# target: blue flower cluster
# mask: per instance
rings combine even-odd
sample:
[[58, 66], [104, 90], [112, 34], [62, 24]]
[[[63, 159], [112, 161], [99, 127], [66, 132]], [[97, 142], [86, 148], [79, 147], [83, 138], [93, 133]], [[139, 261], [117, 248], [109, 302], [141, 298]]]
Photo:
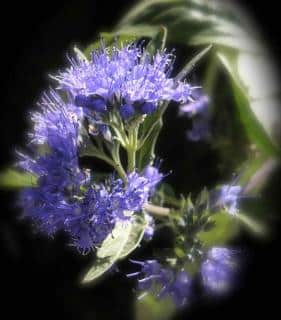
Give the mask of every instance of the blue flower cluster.
[[237, 258], [238, 252], [227, 248], [219, 247], [212, 247], [207, 253], [207, 258], [202, 264], [201, 268], [201, 272], [202, 282], [208, 293], [212, 294], [219, 295], [227, 293], [233, 289], [235, 284], [238, 271], [238, 262]]
[[157, 297], [160, 299], [169, 296], [173, 299], [174, 303], [179, 307], [187, 305], [191, 290], [191, 279], [188, 274], [184, 271], [176, 271], [169, 268], [164, 268], [159, 262], [155, 260], [137, 261], [131, 261], [140, 265], [141, 265], [141, 271], [131, 274], [126, 275], [129, 277], [141, 275], [142, 279], [138, 279], [138, 289], [145, 291], [153, 291], [154, 289], [158, 289]]
[[211, 203], [214, 210], [218, 208], [220, 208], [225, 210], [230, 214], [235, 216], [238, 212], [238, 201], [242, 196], [242, 194], [243, 190], [241, 186], [237, 185], [222, 185], [220, 188], [211, 192]]
[[187, 131], [187, 138], [192, 141], [207, 141], [211, 136], [210, 124], [211, 120], [211, 116], [209, 108], [209, 97], [201, 93], [197, 90], [193, 92], [192, 98], [195, 100], [184, 104], [180, 108], [180, 115], [186, 116], [190, 118], [193, 117], [193, 121], [191, 129]]
[[99, 50], [93, 51], [90, 61], [84, 58], [79, 55], [75, 58], [70, 58], [71, 67], [54, 77], [59, 82], [59, 88], [69, 93], [74, 100], [76, 105], [84, 108], [100, 116], [113, 107], [117, 107], [121, 116], [125, 119], [130, 118], [136, 114], [148, 114], [155, 111], [159, 102], [172, 100], [181, 103], [185, 103], [189, 100], [192, 89], [190, 85], [184, 82], [176, 80], [170, 76], [173, 65], [174, 55], [163, 52], [159, 52], [153, 57], [143, 49], [133, 44], [129, 45], [121, 48], [114, 47], [110, 48], [103, 47]]
[[24, 210], [24, 216], [32, 219], [38, 226], [40, 230], [51, 236], [60, 230], [66, 231], [70, 236], [71, 242], [81, 253], [86, 253], [100, 244], [113, 229], [117, 220], [129, 218], [125, 211], [140, 211], [148, 199], [156, 184], [161, 180], [162, 176], [155, 167], [147, 167], [142, 174], [134, 172], [127, 176], [128, 183], [125, 185], [121, 179], [112, 179], [108, 185], [98, 184], [91, 181], [91, 175], [88, 170], [82, 170], [79, 166], [79, 132], [83, 114], [82, 109], [70, 104], [65, 104], [55, 92], [52, 91], [44, 96], [40, 104], [41, 111], [33, 114], [34, 130], [30, 133], [29, 154], [19, 153], [19, 167], [37, 176], [39, 181], [36, 186], [24, 189], [20, 195], [19, 204]]
[[[129, 277], [141, 276], [138, 280], [138, 289], [147, 293], [150, 292], [156, 294], [156, 297], [160, 299], [170, 296], [177, 307], [185, 306], [190, 301], [193, 281], [186, 271], [182, 270], [177, 271], [169, 267], [164, 267], [156, 260], [137, 261], [131, 260], [132, 262], [141, 265], [141, 271], [129, 274], [126, 276]], [[202, 262], [200, 270], [200, 274], [203, 286], [207, 293], [215, 295], [219, 295], [227, 293], [233, 289], [238, 271], [238, 259], [237, 261], [238, 252], [234, 250], [222, 247], [213, 247], [207, 252], [206, 257]]]

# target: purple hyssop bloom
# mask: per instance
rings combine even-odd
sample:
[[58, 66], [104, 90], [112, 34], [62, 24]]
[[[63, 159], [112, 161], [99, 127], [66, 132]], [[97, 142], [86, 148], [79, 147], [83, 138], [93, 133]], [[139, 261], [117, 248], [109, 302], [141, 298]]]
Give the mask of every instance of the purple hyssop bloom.
[[102, 48], [93, 52], [89, 61], [79, 55], [75, 58], [70, 59], [71, 64], [70, 68], [58, 74], [55, 78], [59, 83], [59, 88], [69, 93], [73, 98], [77, 105], [92, 111], [94, 113], [103, 114], [113, 107], [117, 107], [123, 119], [128, 119], [136, 113], [143, 114], [150, 114], [156, 110], [159, 102], [172, 100], [181, 103], [188, 103], [192, 90], [189, 84], [169, 77], [173, 66], [174, 55], [163, 52], [159, 52], [153, 57], [143, 49], [133, 44], [120, 48], [115, 46], [106, 49], [102, 43]]
[[153, 238], [154, 233], [155, 229], [155, 225], [154, 218], [150, 215], [146, 213], [145, 212], [145, 217], [147, 224], [146, 228], [145, 229], [144, 236], [144, 240], [149, 241]]
[[209, 293], [218, 295], [228, 293], [234, 286], [237, 274], [238, 269], [237, 252], [233, 250], [227, 248], [219, 247], [213, 247], [208, 251], [206, 260], [202, 264], [201, 269], [201, 273], [202, 281], [203, 285]]
[[100, 244], [111, 232], [117, 220], [128, 219], [127, 211], [140, 211], [144, 203], [148, 201], [151, 191], [160, 179], [149, 181], [150, 177], [145, 177], [135, 172], [128, 175], [128, 182], [126, 186], [121, 179], [111, 179], [109, 186], [91, 183], [91, 176], [88, 170], [80, 170], [78, 156], [79, 133], [81, 120], [83, 116], [82, 109], [72, 105], [65, 104], [55, 92], [51, 91], [49, 95], [44, 96], [40, 105], [41, 111], [33, 114], [34, 129], [30, 134], [29, 155], [20, 153], [18, 167], [37, 176], [37, 185], [31, 188], [26, 188], [20, 193], [19, 204], [24, 210], [24, 216], [32, 219], [41, 231], [51, 236], [60, 230], [67, 232], [71, 238], [71, 242], [81, 253], [86, 253]]
[[187, 132], [187, 136], [189, 140], [193, 141], [208, 140], [211, 136], [210, 127], [211, 117], [209, 109], [209, 100], [208, 96], [202, 94], [198, 94], [198, 90], [193, 93], [197, 92], [194, 97], [195, 100], [180, 106], [180, 115], [186, 116], [190, 118], [193, 117], [192, 129]]
[[221, 206], [231, 214], [234, 215], [238, 212], [237, 203], [240, 197], [242, 190], [243, 189], [239, 186], [229, 185], [223, 185], [220, 190], [219, 195], [217, 200], [217, 204]]
[[141, 271], [126, 275], [129, 277], [141, 275], [143, 277], [138, 280], [138, 289], [144, 291], [154, 291], [157, 286], [158, 292], [157, 297], [161, 299], [167, 296], [170, 296], [178, 307], [181, 307], [187, 304], [190, 295], [191, 289], [191, 279], [185, 271], [177, 271], [170, 268], [164, 268], [158, 261], [154, 260], [147, 260], [142, 262], [140, 261], [131, 261], [137, 264], [141, 265]]

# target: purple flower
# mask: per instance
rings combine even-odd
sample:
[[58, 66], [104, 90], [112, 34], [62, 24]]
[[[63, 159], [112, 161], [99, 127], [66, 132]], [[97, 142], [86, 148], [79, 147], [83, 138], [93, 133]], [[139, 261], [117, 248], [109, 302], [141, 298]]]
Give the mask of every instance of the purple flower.
[[186, 135], [189, 140], [196, 142], [200, 141], [204, 141], [209, 140], [209, 139], [211, 136], [210, 131], [210, 127], [209, 120], [208, 120], [204, 117], [199, 117], [193, 119], [192, 129], [187, 131]]
[[150, 114], [154, 112], [157, 108], [156, 104], [151, 102], [146, 102], [141, 105], [140, 110], [142, 114]]
[[126, 104], [138, 107], [139, 112], [146, 114], [153, 112], [159, 102], [173, 100], [181, 103], [185, 103], [189, 100], [192, 89], [189, 84], [174, 79], [169, 77], [174, 59], [173, 55], [163, 52], [158, 52], [153, 58], [143, 49], [133, 44], [120, 48], [115, 47], [109, 48], [102, 47], [100, 50], [93, 51], [91, 61], [87, 61], [79, 56], [70, 59], [70, 68], [58, 74], [55, 78], [59, 83], [59, 88], [68, 92], [75, 98], [77, 105], [90, 108], [98, 112], [104, 112], [107, 106], [120, 106]]
[[130, 118], [135, 115], [136, 112], [134, 107], [130, 104], [123, 104], [125, 105], [121, 105], [120, 110], [120, 114], [123, 119], [125, 119], [125, 120]]
[[173, 281], [166, 283], [163, 288], [159, 295], [160, 295], [161, 298], [165, 296], [170, 295], [174, 302], [177, 307], [181, 307], [187, 304], [191, 293], [191, 280], [188, 274], [184, 271], [180, 271], [174, 274], [174, 276]]
[[233, 287], [235, 283], [236, 278], [238, 269], [237, 256], [237, 252], [233, 250], [227, 248], [217, 247], [213, 247], [208, 251], [206, 260], [202, 263], [201, 268], [201, 274], [203, 285], [209, 293], [216, 294], [224, 294], [229, 292]]
[[140, 265], [141, 267], [141, 271], [130, 274], [127, 274], [127, 277], [132, 277], [136, 276], [141, 275], [144, 277], [140, 279], [138, 279], [138, 289], [141, 290], [150, 290], [155, 282], [161, 282], [161, 281], [163, 274], [163, 269], [161, 265], [158, 261], [154, 260], [147, 260], [143, 262], [141, 261], [137, 261], [131, 260], [132, 262]]
[[154, 218], [150, 215], [146, 213], [145, 212], [145, 217], [147, 224], [147, 225], [145, 229], [144, 236], [144, 240], [149, 241], [153, 238], [155, 227], [155, 225]]
[[75, 207], [76, 210], [71, 212], [65, 219], [65, 230], [70, 234], [73, 241], [73, 245], [78, 248], [80, 252], [87, 253], [102, 243], [109, 234], [111, 233], [118, 218], [115, 214], [111, 207], [111, 196], [104, 186], [100, 185], [99, 187], [90, 187], [80, 203], [76, 203]]
[[[121, 179], [113, 180], [110, 183], [112, 187], [111, 196], [111, 204], [112, 210], [115, 210], [115, 214], [121, 218], [126, 218], [126, 214], [124, 217], [124, 213], [127, 211], [132, 211], [137, 212], [142, 210], [143, 206], [148, 200], [150, 196], [154, 189], [155, 184], [159, 182], [162, 176], [159, 172], [156, 180], [150, 175], [145, 175], [145, 173], [140, 174], [135, 172], [131, 172], [127, 177], [128, 182], [125, 186], [124, 183]], [[157, 172], [159, 170], [155, 169]]]
[[209, 100], [208, 96], [204, 95], [202, 95], [193, 101], [187, 103], [180, 106], [180, 115], [186, 115], [189, 117], [191, 117], [197, 114], [201, 114], [207, 112], [209, 101]]
[[221, 206], [231, 214], [234, 215], [238, 212], [237, 203], [243, 189], [239, 186], [231, 185], [223, 185], [220, 190], [219, 193], [217, 201], [217, 205]]
[[157, 167], [152, 166], [149, 166], [145, 167], [142, 173], [142, 174], [149, 182], [149, 188], [152, 190], [154, 190], [155, 186], [163, 179], [163, 174], [160, 173]]
[[138, 289], [140, 290], [153, 292], [156, 288], [158, 292], [156, 295], [159, 299], [169, 296], [173, 299], [174, 302], [177, 307], [181, 307], [185, 305], [188, 301], [190, 295], [191, 289], [191, 279], [185, 271], [177, 271], [170, 268], [164, 268], [158, 261], [154, 260], [148, 260], [143, 262], [139, 261], [131, 261], [134, 263], [141, 265], [141, 271], [126, 275], [129, 277], [140, 276], [142, 277], [138, 279]]
[[193, 93], [195, 100], [184, 105], [180, 106], [180, 115], [185, 115], [189, 117], [193, 117], [192, 129], [187, 132], [187, 138], [192, 141], [208, 140], [211, 136], [210, 127], [210, 121], [209, 100], [208, 96], [201, 94], [198, 90]]
[[31, 118], [34, 124], [34, 130], [29, 134], [30, 140], [28, 146], [29, 154], [19, 153], [19, 157], [18, 166], [24, 170], [32, 173], [38, 176], [38, 183], [44, 190], [49, 197], [57, 197], [62, 193], [66, 193], [70, 196], [76, 193], [80, 186], [87, 182], [87, 176], [84, 172], [80, 170], [78, 162], [78, 145], [81, 110], [71, 105], [65, 105], [55, 92], [51, 91], [49, 95], [45, 95], [39, 105], [42, 111], [34, 113]]
[[147, 178], [135, 172], [134, 172], [128, 175], [128, 182], [125, 190], [126, 200], [129, 210], [136, 211], [137, 211], [141, 210], [144, 203], [148, 201], [148, 199], [150, 192], [150, 186], [151, 188], [150, 182]]

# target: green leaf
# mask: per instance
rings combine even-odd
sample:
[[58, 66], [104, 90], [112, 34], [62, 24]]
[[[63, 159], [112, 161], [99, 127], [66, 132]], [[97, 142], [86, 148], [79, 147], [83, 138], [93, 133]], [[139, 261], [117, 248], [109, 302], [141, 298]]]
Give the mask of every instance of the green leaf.
[[237, 107], [243, 124], [251, 141], [257, 145], [259, 149], [270, 155], [280, 155], [280, 150], [277, 150], [278, 141], [273, 142], [276, 137], [274, 130], [278, 125], [277, 117], [280, 103], [280, 90], [278, 86], [278, 79], [274, 78], [275, 73], [273, 59], [265, 53], [264, 45], [257, 35], [249, 26], [248, 17], [241, 14], [234, 5], [214, 1], [194, 0], [145, 0], [137, 2], [122, 19], [115, 30], [135, 27], [140, 24], [153, 27], [163, 25], [168, 29], [168, 42], [183, 44], [189, 48], [194, 46], [214, 44], [214, 51], [218, 52], [221, 60], [230, 72], [230, 76], [234, 82], [233, 89]]
[[155, 148], [157, 140], [163, 125], [162, 117], [168, 105], [168, 102], [164, 102], [158, 109], [157, 111], [152, 114], [147, 116], [142, 124], [141, 129], [141, 137], [140, 139], [141, 143], [141, 147], [137, 153], [137, 166], [140, 170], [151, 163], [152, 163], [155, 157]]
[[97, 251], [96, 256], [97, 258], [94, 264], [89, 270], [83, 278], [82, 283], [88, 283], [96, 279], [110, 269], [118, 259], [124, 248], [128, 240], [131, 231], [132, 225], [131, 223], [126, 223], [118, 222], [112, 232], [104, 241], [100, 247]]
[[143, 298], [136, 300], [135, 306], [136, 316], [136, 320], [167, 320], [171, 319], [176, 310], [174, 303], [172, 302], [170, 298], [159, 299], [155, 298], [152, 294], [148, 294], [143, 297]]
[[159, 30], [159, 26], [152, 26], [148, 24], [144, 24], [143, 23], [139, 24], [133, 25], [128, 25], [123, 27], [119, 29], [113, 33], [113, 37], [117, 37], [126, 35], [127, 36], [133, 36], [136, 38], [147, 37], [152, 38], [157, 34]]
[[280, 156], [280, 151], [278, 147], [273, 143], [262, 125], [255, 116], [250, 106], [250, 102], [249, 98], [247, 94], [247, 89], [243, 85], [239, 76], [237, 68], [237, 53], [233, 52], [225, 52], [227, 51], [218, 53], [218, 56], [229, 73], [231, 78], [231, 82], [233, 93], [236, 103], [240, 118], [251, 141], [255, 143], [259, 149], [268, 155]]
[[127, 13], [122, 19], [117, 26], [118, 28], [125, 25], [131, 24], [139, 20], [145, 21], [145, 15], [149, 14], [150, 12], [154, 13], [156, 12], [151, 10], [159, 9], [160, 8], [155, 6], [159, 5], [163, 5], [167, 4], [168, 6], [171, 5], [175, 5], [178, 3], [182, 3], [185, 1], [181, 0], [151, 0], [145, 0], [139, 2], [130, 10]]
[[225, 244], [236, 236], [239, 230], [239, 227], [237, 219], [229, 214], [224, 212], [223, 212], [212, 215], [208, 220], [215, 223], [214, 227], [207, 231], [202, 231], [197, 234], [197, 238], [203, 242], [205, 246], [210, 247], [214, 245], [223, 245]]
[[[278, 168], [279, 164], [279, 159], [272, 158], [268, 158], [261, 163], [257, 164], [255, 168], [253, 163], [253, 168], [249, 168], [249, 172], [253, 171], [252, 175], [248, 177], [247, 183], [244, 183], [244, 186], [243, 193], [247, 195], [252, 194], [253, 194], [257, 195], [262, 189], [265, 185], [269, 178], [272, 174]], [[244, 177], [240, 178], [244, 178], [248, 172], [247, 172]]]
[[[144, 24], [137, 24], [139, 25], [128, 26], [124, 27], [112, 32], [100, 32], [100, 38], [104, 41], [106, 46], [109, 47], [113, 45], [120, 47], [125, 44], [135, 41], [136, 39], [144, 37], [153, 38], [159, 33], [159, 26], [152, 26]], [[101, 41], [100, 39], [87, 46], [83, 51], [83, 53], [79, 51], [79, 55], [86, 56], [84, 57], [90, 58], [91, 52], [95, 50], [100, 48]], [[165, 28], [161, 26], [162, 33]], [[77, 51], [77, 47], [75, 50]]]
[[[119, 34], [103, 32], [101, 33], [100, 34], [100, 38], [105, 42], [106, 46], [111, 46], [114, 44], [113, 43], [120, 47], [124, 44], [130, 42], [135, 41], [137, 37], [134, 35], [118, 33]], [[84, 55], [88, 58], [90, 58], [92, 51], [99, 49], [101, 44], [101, 40], [100, 39], [96, 41], [87, 46], [83, 51]]]
[[141, 241], [143, 237], [147, 223], [143, 215], [136, 215], [131, 219], [133, 219], [130, 233], [129, 234], [128, 239], [119, 256], [119, 259], [122, 259], [129, 255], [129, 254], [137, 248]]
[[152, 56], [156, 54], [158, 50], [159, 51], [163, 51], [165, 48], [167, 37], [167, 29], [163, 26], [161, 26], [159, 31], [151, 40], [148, 44], [146, 48], [147, 52], [149, 52], [151, 55]]
[[212, 45], [210, 45], [198, 53], [195, 57], [191, 59], [179, 73], [175, 78], [175, 81], [179, 81], [185, 78], [200, 60], [209, 52], [212, 47]]
[[239, 220], [241, 222], [251, 231], [258, 236], [263, 236], [267, 235], [268, 231], [265, 226], [265, 225], [253, 218], [248, 215], [240, 213], [239, 212], [236, 216]]
[[35, 187], [37, 183], [37, 178], [36, 176], [29, 173], [24, 172], [20, 172], [16, 170], [12, 169], [8, 169], [0, 173], [0, 187], [9, 189], [13, 189], [27, 187]]
[[155, 150], [156, 142], [157, 140], [162, 127], [162, 120], [160, 120], [155, 126], [146, 142], [137, 154], [138, 156], [138, 169], [142, 169], [151, 163], [152, 163], [155, 157]]

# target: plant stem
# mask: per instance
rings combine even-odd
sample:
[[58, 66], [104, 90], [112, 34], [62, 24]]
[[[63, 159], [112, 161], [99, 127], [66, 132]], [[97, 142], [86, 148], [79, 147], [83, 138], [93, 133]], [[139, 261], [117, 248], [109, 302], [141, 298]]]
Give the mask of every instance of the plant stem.
[[136, 153], [137, 152], [133, 149], [129, 149], [127, 150], [128, 158], [128, 172], [130, 172], [134, 171], [135, 167]]
[[138, 146], [138, 132], [140, 123], [138, 121], [135, 126], [129, 130], [129, 135], [128, 137], [129, 143], [127, 146], [128, 164], [128, 172], [131, 172], [135, 170], [136, 164], [136, 153]]
[[166, 195], [164, 197], [164, 201], [165, 203], [176, 207], [179, 208], [181, 207], [181, 201], [173, 197]]
[[117, 172], [121, 178], [124, 182], [127, 182], [127, 177], [125, 172], [120, 162], [115, 162], [106, 156], [102, 154], [95, 154], [94, 157], [98, 158], [104, 161], [108, 164], [112, 166]]
[[114, 160], [113, 160], [102, 151], [92, 144], [88, 146], [88, 147], [85, 151], [80, 154], [83, 156], [91, 156], [99, 159], [104, 161], [115, 169], [121, 178], [125, 183], [127, 182], [127, 178], [126, 173], [123, 168], [119, 159], [118, 158], [114, 158]]
[[145, 209], [150, 213], [154, 215], [165, 217], [168, 217], [171, 211], [169, 208], [162, 207], [155, 205], [154, 205], [150, 203], [146, 203], [144, 206], [144, 210]]

